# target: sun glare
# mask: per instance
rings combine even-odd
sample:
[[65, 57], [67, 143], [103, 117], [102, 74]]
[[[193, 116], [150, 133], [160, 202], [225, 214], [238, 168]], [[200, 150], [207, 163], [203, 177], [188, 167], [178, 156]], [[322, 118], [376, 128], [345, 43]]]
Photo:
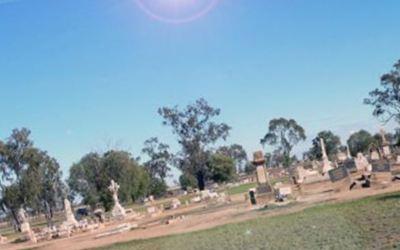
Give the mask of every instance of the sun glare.
[[194, 21], [206, 15], [215, 7], [219, 0], [135, 0], [140, 9], [152, 18], [162, 22], [171, 23], [185, 23]]

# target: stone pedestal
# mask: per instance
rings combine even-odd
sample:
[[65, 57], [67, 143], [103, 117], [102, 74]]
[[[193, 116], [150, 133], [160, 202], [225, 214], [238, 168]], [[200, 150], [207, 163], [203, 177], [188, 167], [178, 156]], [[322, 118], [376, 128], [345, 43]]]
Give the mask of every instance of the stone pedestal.
[[254, 153], [254, 158], [253, 163], [256, 167], [256, 169], [258, 185], [256, 189], [257, 201], [258, 201], [262, 203], [266, 203], [269, 201], [274, 197], [272, 188], [269, 181], [268, 174], [265, 167], [265, 160], [264, 155], [262, 151], [258, 151]]

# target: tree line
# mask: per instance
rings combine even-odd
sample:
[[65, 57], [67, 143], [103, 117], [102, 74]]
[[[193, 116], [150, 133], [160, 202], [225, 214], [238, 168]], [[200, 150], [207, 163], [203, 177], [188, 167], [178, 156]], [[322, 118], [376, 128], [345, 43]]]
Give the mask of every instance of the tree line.
[[[155, 137], [145, 140], [141, 154], [146, 155], [146, 162], [128, 152], [121, 150], [110, 150], [104, 153], [90, 152], [70, 167], [68, 179], [64, 183], [59, 163], [45, 151], [35, 146], [30, 136], [30, 131], [25, 128], [13, 130], [10, 136], [0, 143], [0, 210], [7, 214], [19, 225], [17, 210], [22, 207], [32, 214], [44, 214], [51, 225], [55, 211], [63, 208], [62, 200], [67, 197], [95, 208], [99, 205], [109, 211], [113, 202], [108, 188], [111, 178], [120, 184], [119, 196], [122, 202], [128, 203], [140, 200], [150, 195], [161, 197], [167, 193], [166, 179], [170, 176], [172, 167], [180, 169], [179, 183], [183, 189], [194, 188], [204, 189], [209, 181], [220, 183], [233, 181], [240, 172], [252, 173], [254, 169], [243, 147], [239, 144], [227, 145], [223, 143], [228, 138], [231, 127], [225, 123], [217, 121], [222, 111], [213, 107], [203, 98], [183, 108], [177, 106], [159, 108], [158, 113], [162, 119], [163, 125], [169, 127], [176, 138], [180, 149], [176, 152], [171, 152], [170, 146]], [[292, 152], [295, 146], [306, 139], [305, 129], [293, 119], [279, 118], [270, 120], [267, 133], [259, 140], [263, 146], [269, 145], [273, 150], [265, 155], [269, 167], [279, 166], [288, 167], [298, 159]], [[400, 123], [400, 59], [391, 71], [381, 77], [382, 88], [373, 90], [363, 103], [374, 106], [373, 115], [385, 122], [393, 120]], [[344, 151], [348, 147], [353, 157], [359, 152], [367, 153], [372, 145], [380, 145], [382, 141], [379, 134], [372, 135], [367, 131], [361, 130], [348, 137], [346, 145], [342, 145], [340, 138], [331, 131], [322, 131], [313, 139], [311, 148], [303, 154], [303, 159], [320, 160], [322, 156], [320, 138], [324, 139], [328, 155], [333, 158], [339, 151]], [[393, 145], [400, 145], [400, 130], [396, 129], [393, 133], [388, 133], [387, 137]]]

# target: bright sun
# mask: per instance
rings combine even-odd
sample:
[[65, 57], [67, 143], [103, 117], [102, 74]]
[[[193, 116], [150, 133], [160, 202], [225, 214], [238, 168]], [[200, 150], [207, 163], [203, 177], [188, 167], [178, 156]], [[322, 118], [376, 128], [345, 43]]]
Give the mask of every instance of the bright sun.
[[144, 12], [151, 17], [159, 21], [170, 23], [184, 23], [194, 21], [204, 16], [208, 13], [215, 7], [219, 0], [135, 0], [137, 4], [140, 8]]

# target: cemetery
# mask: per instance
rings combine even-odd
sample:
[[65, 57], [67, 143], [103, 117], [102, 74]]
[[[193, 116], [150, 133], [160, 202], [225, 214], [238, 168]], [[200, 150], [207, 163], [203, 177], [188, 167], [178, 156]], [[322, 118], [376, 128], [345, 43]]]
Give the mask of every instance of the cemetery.
[[[1, 249], [20, 249], [36, 247], [43, 249], [85, 249], [95, 247], [107, 246], [116, 243], [139, 239], [145, 239], [197, 231], [231, 223], [251, 223], [252, 219], [262, 219], [269, 223], [268, 218], [275, 217], [280, 218], [293, 216], [297, 213], [308, 213], [315, 205], [322, 204], [327, 207], [342, 203], [378, 195], [393, 194], [398, 195], [400, 189], [399, 172], [399, 157], [392, 152], [390, 147], [378, 148], [367, 157], [360, 153], [354, 159], [349, 152], [344, 153], [339, 152], [336, 159], [332, 161], [328, 158], [323, 140], [321, 140], [322, 161], [311, 164], [302, 161], [294, 164], [290, 170], [285, 172], [285, 178], [275, 179], [271, 178], [262, 151], [255, 152], [252, 163], [255, 167], [256, 181], [253, 188], [229, 195], [229, 191], [224, 187], [215, 186], [215, 189], [207, 189], [189, 194], [183, 194], [158, 201], [151, 197], [143, 204], [143, 208], [125, 208], [119, 201], [118, 193], [120, 186], [115, 181], [111, 180], [108, 190], [112, 196], [114, 205], [109, 214], [98, 208], [92, 215], [77, 221], [73, 207], [68, 199], [64, 198], [64, 211], [59, 216], [60, 222], [51, 227], [43, 227], [39, 228], [31, 225], [29, 217], [22, 207], [18, 213], [18, 217], [21, 222], [21, 233], [7, 237], [1, 236]], [[240, 184], [244, 186], [251, 187], [247, 184]], [[382, 137], [385, 143], [385, 133]]]
[[132, 0], [0, 0], [0, 168], [0, 250], [156, 250], [339, 249], [400, 249], [400, 63], [399, 0], [346, 1]]

